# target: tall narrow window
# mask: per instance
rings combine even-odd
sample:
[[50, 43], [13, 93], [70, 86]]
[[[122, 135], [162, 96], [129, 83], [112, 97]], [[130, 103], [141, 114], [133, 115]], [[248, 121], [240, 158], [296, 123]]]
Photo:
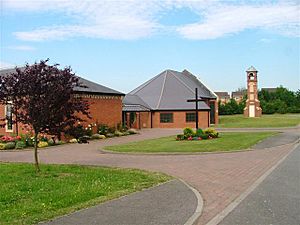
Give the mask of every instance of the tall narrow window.
[[160, 123], [173, 123], [173, 113], [160, 113]]
[[11, 105], [10, 103], [6, 105], [6, 131], [12, 131], [13, 129], [13, 124], [12, 109], [12, 103]]

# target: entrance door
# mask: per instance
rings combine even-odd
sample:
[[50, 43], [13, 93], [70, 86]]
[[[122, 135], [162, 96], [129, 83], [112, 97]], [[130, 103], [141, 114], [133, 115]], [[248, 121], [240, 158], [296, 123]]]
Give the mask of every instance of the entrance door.
[[250, 105], [249, 108], [249, 117], [255, 117], [255, 105]]

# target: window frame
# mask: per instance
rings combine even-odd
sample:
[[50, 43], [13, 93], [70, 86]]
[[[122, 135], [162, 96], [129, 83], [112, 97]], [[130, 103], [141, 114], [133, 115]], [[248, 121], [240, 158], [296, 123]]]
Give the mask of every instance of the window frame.
[[5, 122], [5, 131], [8, 132], [13, 132], [13, 117], [12, 108], [11, 108], [10, 112], [11, 110], [11, 115], [10, 122], [11, 120], [10, 126], [11, 128], [8, 127], [9, 123], [9, 119], [8, 121], [7, 117], [8, 119], [7, 114], [8, 110], [7, 109], [8, 106], [12, 107], [12, 102], [10, 100], [5, 106], [5, 119], [6, 117]]
[[[160, 123], [174, 123], [174, 113], [160, 113]], [[167, 115], [171, 115], [170, 120], [171, 121], [166, 121], [167, 119], [166, 118], [162, 118], [162, 115], [166, 116]], [[163, 119], [165, 120], [162, 120]]]
[[[187, 124], [188, 123], [196, 122], [196, 113], [194, 112], [186, 112], [185, 120]], [[193, 115], [194, 117], [194, 119], [192, 120], [188, 120], [188, 115]]]

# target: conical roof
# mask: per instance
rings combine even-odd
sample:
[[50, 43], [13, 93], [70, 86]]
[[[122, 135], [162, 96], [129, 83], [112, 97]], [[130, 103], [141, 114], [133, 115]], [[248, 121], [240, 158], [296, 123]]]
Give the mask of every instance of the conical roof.
[[248, 72], [257, 72], [256, 68], [252, 66], [250, 67], [245, 71]]
[[[172, 70], [166, 70], [151, 79], [129, 93], [128, 95], [137, 95], [141, 99], [153, 110], [195, 110], [195, 103], [191, 102], [187, 102], [188, 99], [195, 99], [195, 88], [198, 88], [198, 93], [200, 98], [216, 99], [216, 95], [212, 92], [204, 85], [193, 75], [189, 72], [185, 70], [183, 72], [179, 72]], [[199, 109], [205, 110], [209, 110], [209, 108], [205, 102], [199, 102]]]

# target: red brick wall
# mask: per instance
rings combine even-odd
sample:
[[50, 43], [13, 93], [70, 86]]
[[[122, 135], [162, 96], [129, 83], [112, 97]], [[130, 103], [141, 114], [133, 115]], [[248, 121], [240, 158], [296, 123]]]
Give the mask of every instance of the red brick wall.
[[[163, 112], [153, 112], [153, 128], [183, 128], [188, 127], [195, 128], [195, 122], [186, 122], [186, 112], [194, 112], [192, 111], [165, 111]], [[200, 111], [198, 115], [199, 115], [199, 127], [202, 128], [206, 128], [210, 125], [208, 124], [209, 120], [209, 111]], [[173, 113], [173, 123], [160, 123], [160, 113]]]
[[86, 119], [86, 123], [98, 123], [105, 124], [112, 127], [117, 126], [117, 124], [121, 124], [122, 120], [122, 101], [121, 97], [117, 96], [111, 96], [113, 97], [103, 98], [85, 98], [89, 103], [90, 104], [90, 108], [89, 110], [92, 117], [91, 119]]
[[[99, 123], [106, 124], [110, 126], [116, 126], [120, 123], [121, 125], [122, 119], [122, 101], [121, 96], [89, 96], [91, 97], [86, 96], [85, 98], [90, 104], [90, 108], [89, 110], [92, 117], [91, 119], [87, 119], [86, 117], [82, 117], [87, 120], [85, 124], [95, 123]], [[0, 128], [0, 134], [4, 135], [8, 135], [12, 133], [16, 133], [15, 126], [14, 124], [13, 126], [13, 132], [6, 132], [5, 128]], [[0, 106], [0, 118], [4, 118], [5, 116], [5, 106], [1, 105]], [[22, 124], [18, 124], [19, 128], [19, 134], [26, 132], [22, 129]]]

